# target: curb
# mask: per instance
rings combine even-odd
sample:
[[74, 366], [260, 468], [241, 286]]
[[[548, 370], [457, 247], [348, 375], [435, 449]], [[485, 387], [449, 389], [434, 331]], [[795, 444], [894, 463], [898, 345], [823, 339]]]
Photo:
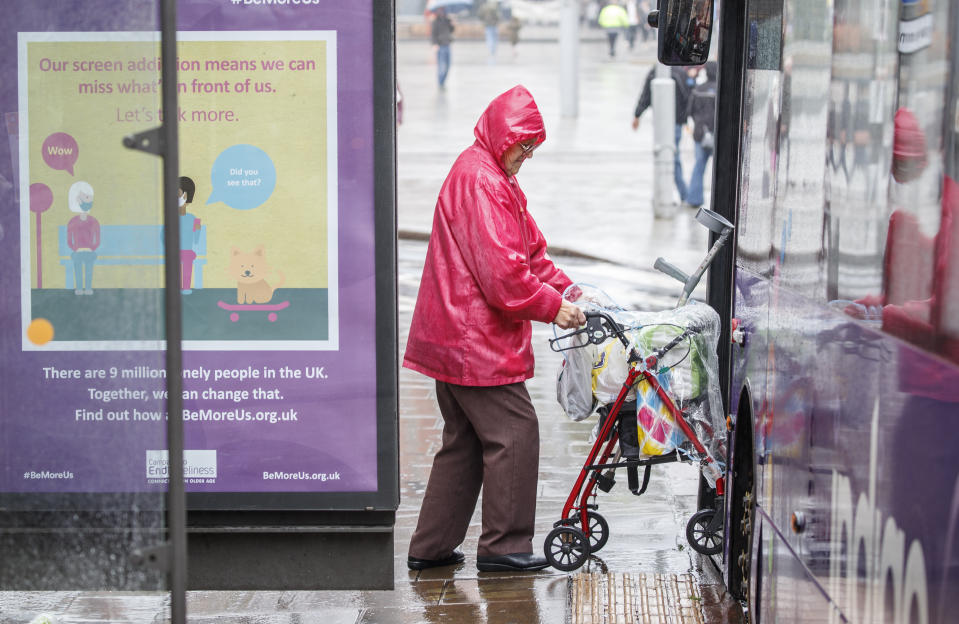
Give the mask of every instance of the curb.
[[[617, 266], [629, 266], [617, 261], [588, 254], [567, 248], [558, 246], [548, 246], [547, 250], [550, 255], [564, 257], [600, 262]], [[430, 237], [430, 232], [424, 232], [401, 229], [397, 231], [397, 240], [408, 240], [422, 242], [428, 242]]]

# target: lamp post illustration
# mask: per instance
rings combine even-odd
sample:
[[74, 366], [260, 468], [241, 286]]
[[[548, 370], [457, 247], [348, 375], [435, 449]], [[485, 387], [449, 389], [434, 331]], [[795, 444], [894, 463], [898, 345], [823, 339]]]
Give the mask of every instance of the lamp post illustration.
[[42, 183], [35, 183], [30, 185], [30, 201], [29, 208], [36, 216], [36, 251], [37, 273], [37, 288], [42, 289], [42, 239], [41, 214], [46, 211], [51, 207], [53, 200], [53, 195], [51, 189], [46, 185]]

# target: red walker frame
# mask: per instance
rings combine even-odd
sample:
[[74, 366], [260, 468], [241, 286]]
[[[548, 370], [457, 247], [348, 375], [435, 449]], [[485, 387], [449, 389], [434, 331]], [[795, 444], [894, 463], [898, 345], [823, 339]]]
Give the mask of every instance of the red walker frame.
[[[619, 440], [619, 434], [615, 426], [619, 419], [619, 413], [631, 389], [642, 380], [647, 381], [667, 407], [680, 429], [703, 459], [703, 466], [710, 465], [719, 475], [715, 482], [717, 500], [721, 503], [724, 493], [724, 479], [717, 463], [699, 439], [670, 395], [662, 386], [653, 371], [666, 353], [696, 331], [688, 328], [668, 343], [644, 359], [630, 344], [621, 327], [607, 314], [600, 312], [587, 313], [587, 327], [582, 330], [593, 344], [601, 344], [612, 333], [629, 349], [628, 362], [630, 366], [628, 375], [605, 419], [595, 441], [564, 505], [562, 519], [554, 523], [554, 529], [546, 539], [545, 548], [547, 558], [553, 566], [566, 571], [574, 570], [584, 563], [594, 549], [590, 547], [592, 532], [590, 528], [590, 511], [598, 506], [589, 502], [601, 480], [606, 478], [611, 488], [612, 480], [599, 474], [604, 470], [645, 465], [647, 469], [642, 488], [639, 492], [630, 487], [634, 494], [643, 494], [648, 483], [649, 465], [680, 460], [679, 454], [675, 452], [645, 460], [619, 462], [620, 452], [614, 461], [609, 461]], [[710, 527], [722, 521], [720, 510], [717, 506]], [[702, 510], [695, 515], [687, 528], [687, 537], [693, 529], [693, 521], [704, 512], [714, 510]], [[698, 549], [695, 540], [691, 539], [692, 548], [705, 554], [716, 554]], [[602, 327], [603, 320], [609, 325], [611, 331]], [[600, 547], [605, 544], [606, 536], [602, 534]], [[575, 332], [555, 340], [565, 339], [579, 332]], [[559, 542], [551, 550], [551, 544], [559, 538]], [[602, 519], [602, 531], [608, 531]], [[579, 531], [583, 539], [570, 531]], [[578, 519], [579, 529], [575, 528]]]

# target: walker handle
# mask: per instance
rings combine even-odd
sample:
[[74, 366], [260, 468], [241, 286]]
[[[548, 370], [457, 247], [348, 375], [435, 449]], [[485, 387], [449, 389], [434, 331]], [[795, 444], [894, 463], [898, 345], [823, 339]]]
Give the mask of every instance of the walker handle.
[[[550, 346], [553, 351], [559, 352], [575, 348], [581, 348], [589, 344], [600, 345], [610, 337], [616, 336], [625, 346], [629, 347], [629, 341], [626, 337], [624, 330], [611, 316], [604, 312], [584, 312], [587, 322], [585, 326], [572, 332], [549, 340]], [[585, 335], [585, 341], [581, 344], [563, 347], [556, 344], [560, 341], [565, 340], [577, 335]]]

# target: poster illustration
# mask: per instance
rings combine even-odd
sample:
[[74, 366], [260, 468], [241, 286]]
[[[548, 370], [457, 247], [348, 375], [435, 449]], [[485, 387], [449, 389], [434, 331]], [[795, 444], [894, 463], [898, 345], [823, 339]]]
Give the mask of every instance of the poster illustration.
[[[303, 31], [294, 33], [258, 32], [179, 33], [178, 78], [181, 183], [180, 232], [185, 349], [336, 348], [336, 287], [336, 32]], [[21, 33], [20, 46], [20, 138], [23, 181], [29, 181], [30, 210], [21, 212], [23, 321], [44, 317], [55, 327], [55, 338], [44, 349], [126, 349], [132, 346], [162, 348], [163, 327], [158, 318], [120, 319], [111, 311], [136, 309], [129, 301], [162, 308], [163, 235], [160, 177], [144, 185], [141, 157], [102, 143], [161, 122], [158, 41], [151, 33]], [[25, 335], [24, 349], [34, 348]]]

